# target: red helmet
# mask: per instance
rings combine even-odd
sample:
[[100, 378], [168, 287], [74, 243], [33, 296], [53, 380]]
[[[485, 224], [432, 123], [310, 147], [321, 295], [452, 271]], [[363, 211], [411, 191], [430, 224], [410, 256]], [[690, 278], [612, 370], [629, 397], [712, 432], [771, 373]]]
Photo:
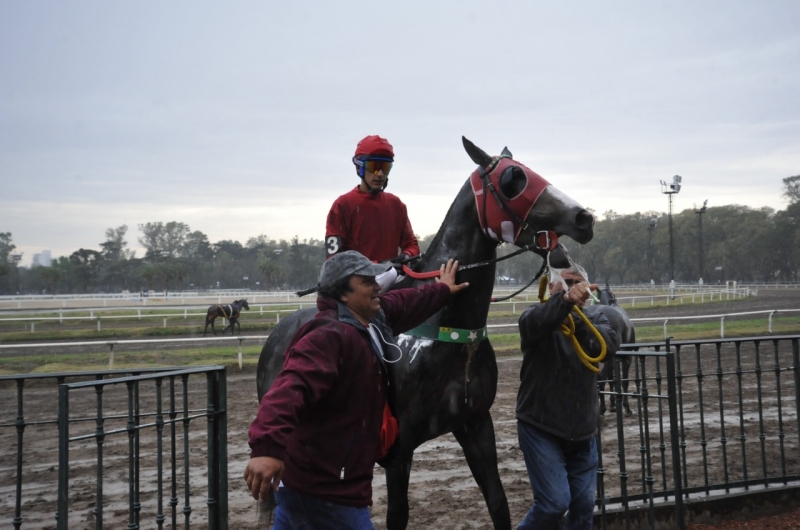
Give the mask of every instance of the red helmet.
[[372, 155], [383, 156], [394, 158], [393, 146], [386, 139], [376, 135], [370, 135], [362, 139], [358, 144], [354, 156], [356, 157]]

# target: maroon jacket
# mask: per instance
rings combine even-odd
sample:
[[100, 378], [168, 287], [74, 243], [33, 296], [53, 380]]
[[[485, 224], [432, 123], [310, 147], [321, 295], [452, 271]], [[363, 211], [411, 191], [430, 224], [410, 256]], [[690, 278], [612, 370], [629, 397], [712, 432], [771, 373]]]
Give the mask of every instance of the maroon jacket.
[[[319, 314], [298, 330], [284, 355], [283, 369], [261, 401], [258, 414], [248, 431], [252, 457], [270, 456], [284, 461], [285, 471], [281, 481], [290, 489], [315, 495], [334, 503], [363, 508], [372, 504], [373, 467], [380, 453], [380, 431], [387, 390], [385, 363], [374, 350], [369, 333], [344, 305], [328, 297], [319, 296], [317, 300]], [[381, 296], [381, 311], [370, 323], [380, 329], [385, 341], [395, 345], [394, 336], [420, 324], [446, 304], [450, 297], [449, 287], [436, 283], [414, 288], [393, 290]], [[383, 344], [386, 359], [398, 359], [398, 349]]]

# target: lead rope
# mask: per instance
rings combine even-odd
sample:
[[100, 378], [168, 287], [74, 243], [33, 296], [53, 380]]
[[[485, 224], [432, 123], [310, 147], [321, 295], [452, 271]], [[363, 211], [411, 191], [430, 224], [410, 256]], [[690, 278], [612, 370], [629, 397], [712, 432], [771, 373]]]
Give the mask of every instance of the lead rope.
[[[582, 311], [579, 306], [575, 305], [573, 309], [583, 320], [600, 343], [601, 351], [597, 357], [592, 357], [588, 355], [579, 342], [575, 334], [575, 324], [571, 313], [560, 326], [560, 330], [563, 335], [569, 338], [573, 345], [579, 358], [585, 366], [595, 373], [599, 373], [600, 369], [595, 365], [605, 359], [607, 351], [607, 346], [605, 341], [600, 333], [589, 319], [585, 315]], [[543, 275], [540, 280], [539, 285], [539, 298], [540, 302], [544, 302], [546, 289], [549, 283], [548, 275]]]

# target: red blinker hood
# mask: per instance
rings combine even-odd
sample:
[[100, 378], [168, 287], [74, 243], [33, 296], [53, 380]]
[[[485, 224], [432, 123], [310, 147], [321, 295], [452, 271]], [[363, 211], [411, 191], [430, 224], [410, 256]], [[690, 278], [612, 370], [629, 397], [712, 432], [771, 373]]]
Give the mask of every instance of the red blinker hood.
[[[523, 226], [514, 221], [513, 217], [500, 206], [489, 190], [484, 184], [484, 179], [488, 179], [491, 183], [507, 208], [524, 222], [533, 206], [550, 182], [522, 164], [508, 157], [502, 157], [494, 162], [489, 171], [488, 176], [482, 178], [480, 168], [475, 170], [470, 177], [481, 227], [487, 235], [499, 242], [515, 243]], [[499, 180], [504, 171], [511, 166], [516, 166], [523, 170], [527, 178], [525, 188], [516, 196], [510, 199], [505, 197], [500, 189]], [[491, 196], [484, 197], [485, 192]]]

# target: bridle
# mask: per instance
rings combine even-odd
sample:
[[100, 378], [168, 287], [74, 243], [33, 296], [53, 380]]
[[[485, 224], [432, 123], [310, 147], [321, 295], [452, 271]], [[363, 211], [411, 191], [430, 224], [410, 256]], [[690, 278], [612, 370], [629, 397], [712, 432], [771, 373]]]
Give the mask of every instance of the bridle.
[[[515, 243], [520, 233], [530, 227], [525, 220], [543, 191], [550, 183], [523, 165], [515, 162], [506, 149], [486, 167], [478, 167], [469, 178], [476, 201], [476, 208], [482, 230], [487, 237], [495, 241], [498, 245], [503, 241]], [[534, 244], [521, 246], [517, 251], [502, 257], [471, 264], [460, 265], [457, 271], [462, 271], [493, 264], [518, 255], [524, 252], [537, 250], [549, 252], [558, 247], [558, 235], [552, 231], [538, 231], [534, 236]], [[498, 188], [502, 174], [513, 166], [523, 171], [527, 180], [524, 189], [512, 198], [504, 197]], [[415, 272], [404, 263], [402, 272], [414, 279], [428, 279], [438, 277], [439, 270], [420, 273]], [[512, 297], [531, 285], [544, 272], [545, 264], [527, 286], [513, 295], [491, 300], [500, 301]], [[493, 203], [487, 200], [488, 195], [493, 196]], [[498, 232], [503, 238], [499, 239]]]

